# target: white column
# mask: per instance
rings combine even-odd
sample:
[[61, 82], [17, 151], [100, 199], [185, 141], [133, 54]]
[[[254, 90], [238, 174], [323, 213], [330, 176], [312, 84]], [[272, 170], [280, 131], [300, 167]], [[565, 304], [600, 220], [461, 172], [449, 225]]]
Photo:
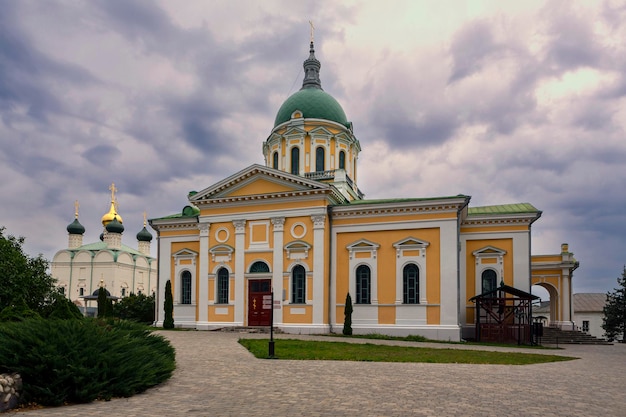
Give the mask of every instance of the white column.
[[234, 220], [233, 224], [235, 227], [235, 304], [235, 310], [234, 315], [235, 325], [243, 325], [244, 321], [244, 315], [246, 304], [244, 287], [245, 281], [245, 228], [246, 220]]
[[571, 297], [570, 290], [570, 280], [569, 271], [567, 268], [563, 268], [562, 273], [562, 280], [560, 300], [561, 310], [561, 315], [562, 327], [567, 328], [571, 323], [572, 318], [570, 314], [570, 301]]
[[[274, 294], [274, 300], [280, 300], [282, 304], [283, 290], [283, 276], [284, 264], [283, 260], [284, 230], [285, 217], [279, 217], [270, 219], [273, 225], [273, 262], [272, 283]], [[281, 309], [275, 309], [273, 313], [274, 324], [282, 324], [283, 320], [282, 316], [282, 306]]]
[[197, 327], [207, 328], [208, 324], [208, 281], [209, 259], [208, 255], [209, 245], [209, 235], [210, 223], [200, 223], [198, 226], [200, 233], [199, 252], [199, 286], [197, 306], [198, 314], [198, 320]]
[[[158, 238], [160, 242], [159, 245], [160, 250], [158, 256], [158, 283], [156, 305], [157, 303], [157, 315], [155, 319], [157, 327], [162, 327], [165, 315], [164, 310], [165, 290], [166, 282], [172, 278], [170, 274], [172, 257], [171, 250], [171, 244], [170, 240], [159, 236]], [[172, 288], [172, 293], [174, 293], [174, 288]]]
[[311, 217], [313, 224], [313, 312], [313, 324], [323, 325], [324, 310], [325, 306], [324, 291], [324, 272], [325, 266], [324, 259], [324, 249], [325, 225], [326, 215], [315, 215]]

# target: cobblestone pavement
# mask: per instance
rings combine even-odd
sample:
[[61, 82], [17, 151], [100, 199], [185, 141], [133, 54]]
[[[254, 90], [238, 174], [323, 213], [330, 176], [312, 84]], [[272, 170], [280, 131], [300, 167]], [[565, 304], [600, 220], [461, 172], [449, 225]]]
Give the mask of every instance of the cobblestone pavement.
[[[626, 371], [626, 344], [609, 346], [567, 345], [564, 350], [553, 351], [521, 350], [542, 353], [569, 355], [582, 358], [574, 361], [522, 366], [406, 363], [265, 360], [256, 359], [236, 341], [241, 337], [268, 337], [263, 335], [212, 332], [181, 331], [162, 333], [173, 343], [177, 352], [177, 369], [169, 381], [140, 395], [125, 399], [15, 413], [25, 417], [38, 416], [330, 416], [577, 416], [625, 416], [626, 410], [623, 382]], [[420, 343], [419, 346], [469, 348], [465, 346]], [[512, 350], [505, 348], [471, 347], [475, 349]], [[278, 334], [276, 344], [284, 337], [294, 336]], [[353, 338], [354, 343], [373, 342]], [[375, 343], [412, 344], [407, 342], [380, 342]], [[302, 338], [320, 338], [324, 337], [296, 336]]]

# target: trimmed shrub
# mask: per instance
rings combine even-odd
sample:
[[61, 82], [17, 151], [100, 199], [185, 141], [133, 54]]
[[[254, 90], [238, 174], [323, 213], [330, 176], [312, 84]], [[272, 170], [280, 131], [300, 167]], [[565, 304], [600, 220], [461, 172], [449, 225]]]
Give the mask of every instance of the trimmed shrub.
[[345, 305], [344, 310], [344, 318], [343, 335], [352, 335], [353, 331], [352, 330], [352, 314], [353, 310], [351, 298], [349, 292], [346, 297]]
[[175, 368], [175, 352], [170, 343], [161, 336], [152, 334], [148, 327], [127, 321], [87, 319], [79, 320], [55, 320], [29, 319], [18, 323], [10, 322], [0, 324], [0, 372], [16, 372], [21, 374], [23, 381], [22, 401], [57, 407], [65, 403], [84, 403], [99, 399], [109, 399], [113, 397], [126, 397], [139, 393], [168, 379]]
[[171, 282], [169, 279], [166, 283], [165, 291], [164, 310], [165, 318], [164, 316], [163, 329], [174, 329], [173, 310], [173, 299], [171, 286]]

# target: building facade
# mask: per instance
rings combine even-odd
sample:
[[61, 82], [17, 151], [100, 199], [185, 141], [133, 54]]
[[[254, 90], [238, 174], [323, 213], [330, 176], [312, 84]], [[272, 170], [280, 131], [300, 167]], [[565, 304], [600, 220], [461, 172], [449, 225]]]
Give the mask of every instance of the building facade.
[[180, 213], [150, 220], [151, 227], [157, 231], [159, 246], [159, 272], [157, 306], [157, 325], [162, 325], [164, 292], [168, 279], [173, 285], [175, 326], [212, 330], [223, 327], [269, 325], [271, 310], [275, 326], [288, 333], [342, 332], [346, 298], [349, 293], [353, 303], [352, 326], [354, 333], [419, 334], [434, 339], [457, 341], [474, 336], [475, 307], [469, 298], [496, 288], [501, 283], [529, 292], [531, 284], [531, 226], [542, 213], [529, 203], [470, 208], [469, 195], [367, 200], [357, 185], [360, 144], [340, 104], [322, 89], [319, 76], [320, 66], [311, 41], [310, 55], [304, 62], [303, 88], [288, 98], [279, 109], [272, 130], [263, 144], [264, 165], [251, 165], [217, 183], [188, 195], [189, 203]]
[[135, 249], [122, 243], [122, 236], [124, 231], [123, 220], [117, 211], [116, 188], [112, 183], [110, 209], [102, 218], [103, 229], [98, 242], [83, 244], [85, 229], [78, 220], [78, 202], [76, 202], [75, 219], [67, 228], [68, 234], [68, 247], [59, 251], [54, 255], [51, 265], [51, 276], [57, 280], [57, 284], [68, 298], [73, 301], [87, 313], [93, 312], [89, 301], [84, 298], [96, 294], [100, 287], [104, 287], [110, 296], [122, 298], [132, 293], [155, 294], [157, 289], [157, 260], [150, 255], [152, 235], [146, 228], [147, 222], [144, 218], [144, 227], [136, 236], [139, 248]]

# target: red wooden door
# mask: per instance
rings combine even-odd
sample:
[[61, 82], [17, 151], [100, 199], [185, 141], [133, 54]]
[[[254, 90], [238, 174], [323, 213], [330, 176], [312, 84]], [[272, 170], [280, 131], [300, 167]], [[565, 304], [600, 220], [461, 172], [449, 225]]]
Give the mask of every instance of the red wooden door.
[[[270, 326], [271, 303], [267, 303], [267, 299], [271, 296], [271, 280], [267, 279], [261, 280], [248, 280], [248, 326]], [[264, 305], [264, 296], [266, 300]]]

